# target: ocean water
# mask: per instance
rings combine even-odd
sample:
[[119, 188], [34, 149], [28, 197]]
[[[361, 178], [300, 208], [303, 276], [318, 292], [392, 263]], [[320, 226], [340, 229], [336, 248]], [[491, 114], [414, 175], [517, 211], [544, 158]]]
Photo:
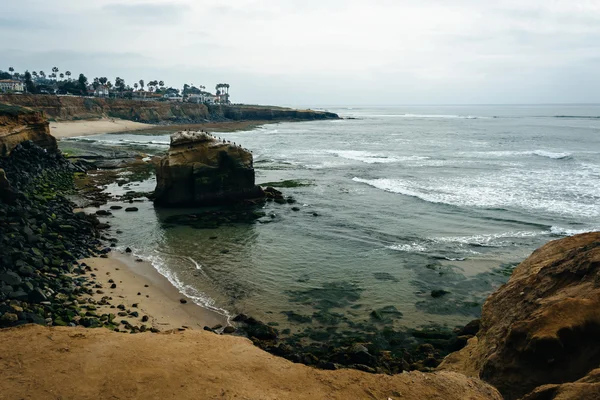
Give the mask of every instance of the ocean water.
[[[600, 229], [600, 106], [469, 106], [453, 107], [327, 108], [348, 120], [269, 124], [254, 130], [217, 134], [253, 151], [258, 183], [299, 179], [305, 186], [280, 190], [296, 198], [300, 212], [293, 212], [290, 205], [266, 204], [264, 211], [271, 216], [254, 224], [225, 226], [200, 231], [186, 226], [169, 227], [163, 222], [167, 216], [196, 210], [156, 210], [149, 201], [139, 205], [141, 212], [121, 215], [110, 220], [114, 228], [124, 230], [120, 245], [132, 247], [137, 255], [151, 260], [157, 269], [197, 303], [228, 315], [242, 312], [295, 332], [317, 325], [344, 329], [354, 322], [371, 321], [373, 309], [394, 310], [387, 324], [409, 328], [430, 324], [461, 325], [478, 316], [483, 300], [506, 280], [513, 267], [546, 242], [569, 235]], [[166, 150], [169, 136], [140, 133], [87, 136], [97, 142], [158, 152]], [[109, 186], [108, 191], [153, 190], [155, 182], [151, 179], [125, 187]], [[449, 293], [434, 299], [432, 290], [444, 290]]]

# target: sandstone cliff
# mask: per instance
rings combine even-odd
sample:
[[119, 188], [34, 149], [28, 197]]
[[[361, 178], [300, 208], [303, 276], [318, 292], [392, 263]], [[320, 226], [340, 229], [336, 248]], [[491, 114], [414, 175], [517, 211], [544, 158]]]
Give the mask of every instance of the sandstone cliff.
[[298, 364], [271, 355], [257, 348], [248, 339], [199, 331], [189, 331], [173, 334], [127, 334], [112, 332], [106, 329], [50, 328], [35, 325], [0, 330], [0, 398], [5, 399], [151, 399], [316, 399], [473, 400], [502, 400], [496, 389], [478, 380], [450, 372], [430, 373], [412, 372], [393, 376], [370, 374], [354, 370], [325, 371]]
[[199, 123], [209, 121], [242, 120], [261, 121], [286, 120], [297, 121], [327, 119], [338, 119], [337, 115], [332, 113], [304, 110], [296, 110], [278, 107], [246, 106], [207, 106], [203, 104], [179, 103], [156, 101], [146, 101], [119, 99], [108, 99], [67, 96], [35, 95], [0, 95], [0, 103], [6, 103], [28, 107], [45, 112], [52, 119], [65, 121], [109, 117], [148, 123]]
[[480, 330], [464, 349], [447, 357], [439, 369], [458, 371], [474, 377], [479, 377], [498, 388], [506, 399], [517, 399], [535, 390], [526, 399], [585, 399], [600, 398], [600, 382], [598, 371], [592, 372], [600, 366], [600, 232], [580, 235], [551, 242], [536, 251], [516, 268], [509, 282], [492, 295], [483, 306]]
[[21, 142], [30, 140], [39, 146], [49, 150], [56, 150], [57, 146], [56, 139], [50, 135], [49, 124], [42, 112], [22, 107], [0, 104], [0, 156], [6, 156]]
[[245, 199], [262, 197], [263, 193], [261, 188], [255, 185], [255, 177], [252, 154], [238, 145], [223, 142], [206, 133], [200, 132], [177, 132], [171, 136], [171, 144], [168, 154], [161, 160], [156, 172], [157, 182], [155, 193], [155, 204], [163, 206], [203, 206], [218, 205], [236, 202]]

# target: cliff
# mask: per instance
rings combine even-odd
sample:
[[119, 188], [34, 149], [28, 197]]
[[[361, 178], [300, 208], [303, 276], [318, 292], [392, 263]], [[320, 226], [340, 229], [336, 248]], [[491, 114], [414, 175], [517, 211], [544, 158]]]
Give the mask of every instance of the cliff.
[[245, 199], [263, 197], [262, 189], [255, 185], [255, 177], [252, 154], [238, 145], [227, 143], [218, 140], [209, 134], [201, 132], [177, 132], [171, 136], [171, 144], [168, 154], [162, 158], [156, 171], [157, 185], [155, 192], [155, 204], [163, 206], [203, 206], [218, 205], [236, 202]]
[[172, 334], [127, 334], [112, 332], [106, 329], [50, 328], [34, 325], [0, 330], [0, 388], [0, 398], [11, 399], [29, 398], [34, 399], [58, 398], [63, 399], [220, 399], [333, 399], [474, 400], [502, 400], [497, 391], [481, 381], [450, 372], [428, 373], [414, 372], [391, 376], [370, 374], [354, 370], [323, 371], [292, 362], [271, 355], [257, 348], [248, 339], [199, 331], [188, 331]]
[[600, 232], [580, 235], [551, 242], [537, 250], [516, 268], [508, 283], [503, 286], [486, 301], [483, 307], [480, 330], [464, 349], [448, 356], [440, 366], [440, 370], [452, 370], [483, 379], [497, 388], [507, 400], [520, 398], [527, 394], [526, 399], [585, 399], [600, 398], [600, 338]]
[[48, 150], [56, 150], [57, 146], [56, 139], [50, 135], [49, 124], [42, 112], [22, 107], [0, 104], [0, 156], [7, 156], [21, 142], [30, 140], [39, 146]]
[[109, 117], [148, 123], [199, 123], [209, 121], [241, 120], [260, 121], [301, 121], [339, 118], [336, 114], [309, 110], [298, 110], [276, 107], [250, 106], [207, 106], [203, 104], [183, 103], [160, 101], [146, 101], [119, 99], [106, 99], [86, 97], [39, 95], [0, 95], [0, 103], [5, 103], [32, 108], [43, 112], [52, 119], [65, 121]]

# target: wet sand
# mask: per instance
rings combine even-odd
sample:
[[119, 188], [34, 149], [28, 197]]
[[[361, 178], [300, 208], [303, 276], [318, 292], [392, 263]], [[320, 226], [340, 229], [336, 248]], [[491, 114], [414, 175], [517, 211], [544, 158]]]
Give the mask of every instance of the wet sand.
[[[130, 316], [124, 317], [117, 316], [116, 321], [126, 320], [133, 326], [139, 326], [143, 324], [163, 331], [182, 328], [191, 329], [203, 329], [204, 326], [227, 325], [227, 317], [197, 305], [183, 295], [163, 276], [149, 262], [136, 262], [136, 256], [114, 252], [107, 258], [93, 258], [81, 260], [92, 268], [91, 273], [96, 275], [95, 280], [103, 286], [99, 291], [103, 292], [92, 295], [96, 303], [106, 296], [112, 297], [109, 305], [97, 306], [98, 315], [111, 313], [116, 314], [121, 310], [109, 307], [123, 304], [126, 310], [139, 312], [139, 316], [135, 318]], [[141, 322], [144, 315], [149, 317], [148, 322]], [[116, 284], [116, 288], [111, 289], [111, 280]], [[180, 299], [185, 299], [188, 303], [182, 304]]]
[[50, 122], [50, 133], [58, 139], [81, 136], [85, 136], [106, 133], [113, 133], [140, 130], [152, 128], [154, 125], [119, 119], [100, 119], [96, 120], [71, 121], [61, 122]]

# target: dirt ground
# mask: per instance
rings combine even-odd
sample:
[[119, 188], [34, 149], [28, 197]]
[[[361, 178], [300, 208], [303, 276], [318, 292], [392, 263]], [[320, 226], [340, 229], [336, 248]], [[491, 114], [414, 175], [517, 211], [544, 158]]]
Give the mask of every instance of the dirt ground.
[[109, 399], [113, 400], [150, 399], [381, 399], [422, 400], [426, 399], [457, 400], [501, 399], [495, 389], [480, 381], [452, 372], [444, 372], [429, 374], [414, 372], [391, 376], [369, 374], [354, 370], [323, 371], [275, 357], [253, 346], [249, 340], [240, 337], [222, 336], [203, 331], [188, 331], [166, 334], [133, 334], [112, 332], [102, 328], [97, 329], [27, 326], [0, 330], [0, 400], [36, 399], [86, 400]]

